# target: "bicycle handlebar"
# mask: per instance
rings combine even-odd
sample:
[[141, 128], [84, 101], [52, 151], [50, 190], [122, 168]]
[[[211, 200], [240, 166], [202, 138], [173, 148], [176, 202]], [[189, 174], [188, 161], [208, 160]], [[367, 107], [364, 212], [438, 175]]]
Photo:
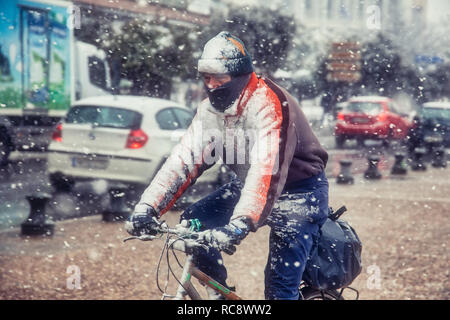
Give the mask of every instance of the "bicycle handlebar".
[[207, 250], [210, 247], [208, 242], [203, 238], [201, 232], [196, 232], [191, 230], [186, 226], [180, 224], [178, 228], [170, 228], [165, 221], [159, 221], [155, 218], [152, 218], [157, 226], [154, 230], [160, 235], [150, 235], [146, 234], [139, 236], [133, 236], [125, 238], [123, 241], [124, 242], [131, 240], [151, 241], [155, 239], [160, 239], [164, 234], [177, 236], [175, 237], [177, 238], [169, 240], [169, 247], [172, 247], [177, 250], [187, 253], [191, 253], [192, 249], [199, 248], [203, 248]]

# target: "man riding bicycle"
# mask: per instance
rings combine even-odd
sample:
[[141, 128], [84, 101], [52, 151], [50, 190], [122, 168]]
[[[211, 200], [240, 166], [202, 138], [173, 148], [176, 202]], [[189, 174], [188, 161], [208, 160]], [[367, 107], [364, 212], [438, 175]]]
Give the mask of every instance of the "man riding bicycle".
[[265, 271], [265, 299], [299, 299], [298, 289], [308, 257], [319, 230], [328, 215], [328, 182], [324, 172], [328, 157], [327, 152], [323, 149], [295, 99], [285, 90], [268, 79], [258, 77], [254, 72], [251, 58], [241, 40], [227, 32], [221, 32], [206, 43], [201, 57], [198, 62], [198, 70], [202, 77], [209, 98], [200, 103], [195, 116], [188, 130], [143, 194], [133, 213], [126, 223], [126, 230], [133, 235], [151, 233], [154, 225], [153, 216], [158, 218], [168, 211], [183, 193], [204, 171], [212, 166], [220, 159], [236, 174], [234, 179], [206, 197], [189, 207], [181, 216], [181, 220], [198, 219], [202, 226], [204, 236], [213, 248], [198, 253], [196, 264], [200, 270], [226, 285], [227, 271], [222, 262], [221, 251], [231, 254], [250, 231], [255, 232], [263, 225], [271, 227], [269, 256]]

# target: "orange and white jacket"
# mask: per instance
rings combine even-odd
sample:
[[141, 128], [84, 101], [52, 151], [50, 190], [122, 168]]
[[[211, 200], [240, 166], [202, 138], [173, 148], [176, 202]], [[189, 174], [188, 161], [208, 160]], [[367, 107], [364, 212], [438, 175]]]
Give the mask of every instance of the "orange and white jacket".
[[253, 224], [253, 232], [262, 225], [272, 210], [273, 206], [287, 183], [294, 183], [318, 174], [324, 170], [328, 156], [311, 129], [306, 118], [294, 98], [283, 89], [267, 79], [260, 78], [253, 73], [248, 84], [237, 101], [223, 113], [216, 111], [207, 99], [200, 104], [190, 126], [178, 145], [174, 147], [169, 157], [142, 195], [140, 202], [152, 206], [161, 216], [170, 209], [187, 188], [207, 169], [214, 165], [217, 160], [222, 159], [237, 175], [243, 184], [240, 199], [234, 209], [232, 219], [243, 216], [250, 218]]

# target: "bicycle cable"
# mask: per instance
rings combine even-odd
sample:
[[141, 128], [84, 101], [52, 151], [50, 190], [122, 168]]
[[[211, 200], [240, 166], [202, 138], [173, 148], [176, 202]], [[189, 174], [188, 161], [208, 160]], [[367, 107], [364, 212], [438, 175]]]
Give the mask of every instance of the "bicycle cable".
[[166, 240], [163, 246], [163, 248], [160, 255], [157, 266], [156, 279], [157, 286], [161, 293], [165, 294], [165, 291], [162, 290], [159, 283], [159, 272], [162, 259], [163, 256], [167, 246], [168, 238], [166, 238]]
[[[158, 260], [156, 276], [156, 281], [157, 287], [161, 293], [165, 296], [167, 295], [166, 292], [169, 280], [169, 271], [168, 269], [167, 276], [164, 291], [163, 288], [162, 290], [159, 281], [159, 275], [162, 259], [163, 256], [166, 251], [169, 247], [169, 243], [170, 237], [169, 233], [166, 233], [166, 238], [164, 242], [162, 250], [160, 256]], [[169, 263], [169, 261], [166, 262]], [[167, 260], [167, 255], [166, 258]]]
[[[180, 267], [182, 267], [182, 266], [177, 257], [174, 251], [175, 251], [172, 247], [175, 241], [180, 240], [184, 241], [185, 240], [181, 237], [180, 237], [171, 244], [169, 244], [169, 240], [172, 238], [167, 234], [158, 262], [157, 267], [156, 280], [158, 289], [163, 295], [164, 296], [168, 296], [173, 297], [173, 295], [169, 295], [166, 293], [170, 278], [170, 274], [173, 274], [172, 275], [181, 287], [186, 291], [188, 291], [186, 289], [176, 275], [170, 265], [169, 250], [170, 249]], [[166, 261], [168, 268], [167, 272], [167, 276], [165, 285], [164, 290], [161, 288], [159, 281], [159, 273], [161, 265], [163, 254], [166, 253]]]
[[166, 254], [167, 260], [168, 270], [171, 272], [173, 277], [184, 290], [187, 291], [187, 290], [181, 282], [177, 277], [173, 271], [170, 265], [170, 259], [168, 253], [168, 251], [170, 248], [177, 261], [181, 268], [183, 266], [180, 264], [178, 259], [175, 253], [175, 249], [172, 247], [175, 242], [176, 241], [178, 240], [185, 241], [182, 237], [178, 237], [178, 239], [173, 242], [171, 243], [173, 244], [168, 245], [167, 250], [167, 256]]
[[172, 251], [174, 258], [175, 256], [175, 259], [177, 262], [180, 268], [183, 268], [183, 266], [180, 262], [176, 254], [174, 249], [172, 247]]

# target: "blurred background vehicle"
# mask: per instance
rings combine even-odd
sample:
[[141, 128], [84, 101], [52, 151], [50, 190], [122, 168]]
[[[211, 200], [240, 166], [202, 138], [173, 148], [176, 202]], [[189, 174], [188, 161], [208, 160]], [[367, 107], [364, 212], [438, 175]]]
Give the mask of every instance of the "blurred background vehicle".
[[381, 140], [385, 145], [389, 145], [391, 140], [403, 140], [405, 139], [412, 124], [408, 114], [401, 113], [399, 108], [393, 100], [387, 97], [373, 96], [361, 96], [350, 98], [347, 104], [342, 105], [342, 109], [338, 113], [334, 132], [336, 147], [341, 148], [347, 139], [356, 139], [361, 146], [366, 139]]
[[97, 95], [107, 95], [110, 91], [110, 71], [105, 52], [93, 45], [75, 38], [73, 25], [69, 24], [73, 17], [74, 5], [68, 1], [54, 1], [50, 2], [22, 0], [1, 1], [0, 8], [0, 83], [0, 165], [6, 162], [11, 151], [45, 151], [50, 143], [53, 127], [66, 113], [73, 101]]
[[301, 109], [305, 115], [311, 126], [315, 129], [319, 128], [321, 126], [325, 116], [323, 108], [316, 100], [317, 99], [309, 99], [307, 100], [302, 100], [300, 104]]
[[427, 102], [422, 105], [418, 112], [414, 117], [414, 124], [409, 133], [408, 145], [410, 151], [417, 147], [426, 147], [429, 152], [432, 146], [441, 146], [450, 147], [450, 102]]
[[12, 143], [11, 138], [13, 130], [13, 128], [11, 122], [6, 118], [0, 117], [0, 166], [2, 166], [6, 164], [10, 153], [14, 149]]
[[[132, 187], [130, 190], [135, 190], [138, 197], [161, 167], [190, 124], [194, 115], [193, 111], [178, 103], [168, 100], [138, 96], [122, 96], [93, 97], [78, 101], [72, 106], [64, 120], [56, 126], [48, 152], [47, 170], [51, 184], [58, 191], [70, 191], [77, 181], [104, 179], [111, 185], [118, 183], [124, 183]], [[222, 178], [222, 167], [218, 164], [199, 178], [198, 183], [220, 183]]]

